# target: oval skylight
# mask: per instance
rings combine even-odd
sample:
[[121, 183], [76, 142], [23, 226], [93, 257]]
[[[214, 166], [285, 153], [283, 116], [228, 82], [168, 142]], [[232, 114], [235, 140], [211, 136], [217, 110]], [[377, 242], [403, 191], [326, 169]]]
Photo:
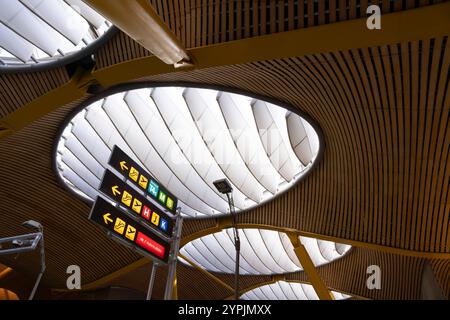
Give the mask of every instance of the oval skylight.
[[[291, 282], [281, 281], [277, 281], [276, 283], [264, 285], [260, 287], [255, 288], [243, 294], [239, 299], [246, 300], [320, 300], [316, 293], [312, 285], [308, 284]], [[350, 296], [336, 291], [331, 291], [336, 301], [337, 300], [342, 300], [350, 298]]]
[[111, 24], [81, 0], [8, 0], [1, 3], [0, 14], [0, 65], [10, 65], [33, 64], [53, 61], [58, 58], [63, 57], [80, 50], [96, 40], [110, 28]]
[[57, 148], [57, 172], [68, 187], [87, 200], [93, 201], [98, 194], [98, 187], [112, 149], [116, 144], [179, 199], [182, 214], [191, 217], [206, 217], [229, 213], [229, 208], [226, 196], [217, 191], [213, 184], [216, 180], [226, 178], [232, 183], [234, 203], [237, 212], [254, 207], [270, 200], [281, 192], [292, 186], [312, 167], [319, 150], [319, 138], [312, 126], [297, 114], [268, 102], [237, 94], [208, 89], [177, 87], [145, 87], [117, 93], [96, 101], [79, 111], [67, 124], [59, 140]]
[[[239, 229], [241, 247], [240, 256], [240, 275], [267, 275], [289, 273], [303, 270], [294, 250], [290, 240], [285, 233], [270, 230], [258, 229]], [[235, 253], [233, 231], [232, 227], [215, 233], [204, 236], [188, 243], [180, 249], [180, 253], [187, 258], [208, 271], [222, 273], [235, 274]], [[315, 266], [319, 266], [333, 261], [340, 258], [348, 252], [351, 246], [313, 238], [300, 236], [300, 240], [305, 247]], [[183, 263], [188, 264], [184, 259], [179, 258]]]

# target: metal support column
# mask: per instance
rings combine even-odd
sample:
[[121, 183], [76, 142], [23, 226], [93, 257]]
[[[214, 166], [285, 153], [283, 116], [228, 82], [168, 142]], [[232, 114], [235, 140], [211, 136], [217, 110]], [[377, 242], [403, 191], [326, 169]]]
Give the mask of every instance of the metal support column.
[[33, 300], [35, 294], [39, 285], [46, 268], [45, 259], [45, 251], [44, 242], [43, 231], [43, 227], [41, 227], [41, 233], [42, 235], [40, 241], [40, 270], [34, 286], [32, 291], [29, 297], [29, 300]]
[[327, 287], [325, 285], [322, 280], [318, 274], [317, 270], [308, 253], [306, 249], [301, 242], [298, 234], [290, 233], [288, 235], [291, 242], [293, 246], [295, 254], [296, 254], [316, 293], [321, 300], [334, 300], [334, 297]]
[[[33, 220], [28, 220], [21, 225], [38, 230], [39, 232], [4, 238], [0, 238], [0, 255], [17, 254], [34, 251], [39, 243], [40, 247], [40, 268], [38, 276], [36, 280], [33, 288], [29, 297], [29, 301], [33, 299], [41, 280], [46, 268], [45, 259], [45, 251], [44, 242], [43, 227], [40, 223]], [[2, 244], [7, 244], [7, 249], [2, 248]]]

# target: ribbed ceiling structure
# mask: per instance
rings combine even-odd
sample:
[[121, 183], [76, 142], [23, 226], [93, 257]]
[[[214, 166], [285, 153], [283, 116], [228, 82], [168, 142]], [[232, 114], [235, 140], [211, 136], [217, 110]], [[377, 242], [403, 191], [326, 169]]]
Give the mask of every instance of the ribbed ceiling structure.
[[[247, 275], [260, 275], [281, 274], [299, 271], [303, 269], [295, 253], [292, 245], [288, 237], [285, 233], [270, 230], [258, 229], [238, 229], [239, 231], [241, 245], [240, 262], [240, 274]], [[233, 274], [235, 269], [235, 259], [233, 233], [233, 229], [229, 228], [216, 233], [210, 234], [194, 240], [182, 247], [180, 251], [183, 255], [208, 271]], [[345, 255], [352, 246], [307, 237], [299, 236], [300, 240], [305, 247], [315, 266], [319, 266], [333, 261]], [[181, 257], [182, 262], [186, 263]]]
[[[228, 41], [253, 41], [252, 37], [271, 38], [278, 33], [300, 31], [288, 46], [301, 48], [293, 54], [234, 60], [224, 66], [225, 56], [204, 68], [172, 72], [145, 68], [152, 60], [151, 54], [123, 32], [118, 32], [101, 47], [93, 52], [100, 82], [108, 78], [99, 75], [115, 76], [107, 85], [116, 85], [125, 81], [188, 83], [195, 86], [211, 85], [221, 87], [236, 88], [284, 102], [310, 115], [321, 127], [325, 144], [323, 158], [305, 179], [283, 195], [264, 205], [238, 215], [238, 224], [243, 228], [259, 225], [296, 230], [319, 237], [359, 243], [342, 258], [319, 267], [317, 271], [327, 287], [359, 297], [375, 299], [420, 299], [424, 265], [429, 263], [444, 295], [449, 298], [450, 248], [448, 204], [449, 194], [448, 127], [450, 44], [447, 33], [428, 28], [436, 21], [442, 24], [442, 16], [448, 12], [448, 0], [405, 0], [375, 1], [382, 9], [383, 31], [369, 31], [364, 41], [353, 34], [366, 24], [365, 7], [372, 2], [356, 0], [305, 1], [303, 6], [296, 0], [265, 1], [203, 0], [199, 6], [195, 0], [150, 0], [161, 17], [185, 47], [201, 53], [213, 44], [228, 48]], [[75, 262], [82, 268], [82, 287], [87, 290], [119, 285], [146, 292], [151, 266], [130, 250], [106, 238], [87, 218], [90, 206], [62, 188], [53, 171], [54, 145], [59, 129], [73, 110], [92, 97], [88, 94], [62, 102], [45, 115], [0, 141], [0, 237], [27, 232], [21, 223], [31, 218], [44, 223], [46, 236], [46, 272], [41, 285], [51, 288], [66, 289], [66, 268]], [[66, 85], [73, 81], [65, 67], [53, 67], [48, 70], [23, 74], [0, 74], [0, 118], [15, 115], [22, 109], [33, 111], [46, 105], [35, 105], [48, 96], [67, 94]], [[234, 293], [196, 270], [179, 262], [177, 272], [179, 299], [226, 299]], [[213, 217], [206, 219], [186, 219], [183, 226], [183, 239], [205, 234], [227, 219]], [[37, 255], [24, 255], [19, 257], [1, 256], [1, 262], [27, 276], [34, 277], [39, 260]], [[375, 263], [380, 266], [383, 276], [382, 290], [368, 290], [366, 267]], [[241, 275], [242, 292], [273, 281], [272, 275]], [[155, 297], [163, 297], [165, 269], [160, 267], [155, 284]], [[308, 282], [306, 274], [301, 271], [278, 277], [291, 281]], [[216, 273], [216, 277], [233, 287], [233, 275]], [[315, 39], [325, 46], [315, 47], [304, 38]], [[143, 78], [140, 66], [150, 73]], [[320, 29], [323, 37], [314, 37]], [[388, 32], [394, 26], [399, 32]]]
[[78, 194], [90, 201], [94, 200], [112, 149], [116, 144], [178, 197], [182, 213], [190, 217], [204, 217], [227, 213], [229, 208], [226, 196], [217, 191], [213, 184], [215, 180], [227, 178], [233, 186], [234, 203], [237, 211], [245, 210], [265, 202], [291, 186], [311, 168], [319, 149], [319, 138], [312, 126], [297, 114], [268, 102], [241, 95], [216, 90], [178, 87], [161, 87], [157, 88], [143, 88], [117, 93], [94, 102], [75, 115], [64, 130], [57, 148], [57, 160], [59, 173], [65, 183]]
[[[245, 293], [241, 297], [241, 299], [246, 300], [320, 300], [316, 293], [313, 287], [309, 284], [288, 282], [284, 281], [277, 281], [276, 283], [264, 285], [260, 287], [255, 288]], [[350, 298], [350, 296], [336, 291], [331, 291], [333, 295], [336, 300], [342, 300]]]
[[107, 20], [80, 0], [10, 0], [1, 2], [0, 19], [0, 65], [33, 64], [52, 61], [56, 59], [78, 51], [93, 42], [108, 30], [111, 25]]

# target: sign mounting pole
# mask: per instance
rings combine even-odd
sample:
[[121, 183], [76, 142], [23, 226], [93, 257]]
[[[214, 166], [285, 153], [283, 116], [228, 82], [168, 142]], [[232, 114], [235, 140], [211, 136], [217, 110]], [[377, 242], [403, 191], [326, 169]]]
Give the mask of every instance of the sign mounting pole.
[[152, 269], [149, 282], [147, 295], [146, 300], [151, 300], [152, 293], [154, 284], [154, 282], [157, 270], [158, 264], [155, 262], [153, 262], [152, 265]]
[[169, 263], [169, 267], [164, 297], [164, 300], [171, 300], [172, 298], [174, 278], [175, 276], [179, 247], [181, 236], [183, 219], [181, 216], [181, 208], [177, 208], [177, 213], [175, 230], [175, 234], [173, 238], [171, 257], [171, 261]]

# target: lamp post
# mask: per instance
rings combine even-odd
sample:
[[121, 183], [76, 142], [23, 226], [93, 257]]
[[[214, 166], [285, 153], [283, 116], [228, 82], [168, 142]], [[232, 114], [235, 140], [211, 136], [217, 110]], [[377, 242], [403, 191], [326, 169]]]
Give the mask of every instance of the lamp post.
[[228, 201], [230, 212], [232, 216], [233, 225], [234, 243], [236, 252], [235, 267], [235, 300], [239, 300], [239, 270], [240, 248], [240, 240], [238, 231], [236, 227], [236, 215], [233, 198], [232, 193], [232, 188], [230, 184], [226, 178], [221, 180], [217, 180], [213, 182], [214, 185], [219, 192], [223, 194], [226, 194]]

